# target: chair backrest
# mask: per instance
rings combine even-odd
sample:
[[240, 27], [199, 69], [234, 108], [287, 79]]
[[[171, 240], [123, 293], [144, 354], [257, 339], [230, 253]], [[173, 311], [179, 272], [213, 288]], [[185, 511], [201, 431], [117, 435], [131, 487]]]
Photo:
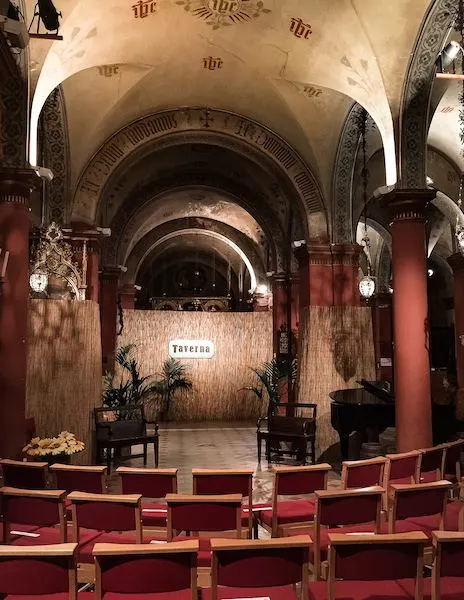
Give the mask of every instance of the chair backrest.
[[59, 489], [64, 489], [69, 493], [73, 491], [79, 491], [91, 493], [106, 493], [107, 489], [106, 480], [107, 466], [72, 466], [60, 464], [55, 464], [50, 467], [50, 471], [55, 474], [56, 486]]
[[[379, 581], [409, 579], [414, 578], [416, 582], [415, 599], [422, 599], [423, 582], [422, 582], [424, 546], [430, 542], [424, 532], [407, 533], [378, 536], [374, 535], [359, 535], [329, 534], [329, 559], [328, 600], [334, 600], [337, 596], [336, 592], [338, 579], [357, 581]], [[382, 597], [382, 586], [371, 597]]]
[[36, 598], [50, 594], [65, 594], [69, 600], [77, 600], [76, 552], [78, 544], [70, 543], [63, 544], [42, 546], [0, 546], [0, 597], [7, 596], [12, 599], [16, 596]]
[[141, 509], [141, 494], [121, 495], [93, 494], [82, 492], [73, 492], [67, 496], [71, 504], [74, 540], [79, 542], [79, 531], [81, 527], [105, 532], [116, 531], [136, 531], [136, 543], [142, 543]]
[[444, 480], [440, 481], [421, 484], [392, 485], [391, 488], [393, 494], [389, 517], [389, 532], [394, 534], [396, 521], [408, 518], [436, 515], [440, 515], [440, 524], [439, 529], [443, 529], [443, 519], [449, 492], [452, 486], [450, 482]]
[[273, 468], [274, 475], [273, 498], [273, 503], [277, 503], [279, 496], [308, 495], [312, 494], [317, 490], [322, 490], [327, 488], [328, 475], [331, 467], [327, 462], [315, 465], [307, 466], [283, 467], [278, 466]]
[[342, 489], [361, 488], [375, 486], [382, 486], [384, 482], [384, 470], [387, 459], [384, 457], [376, 457], [371, 459], [355, 461], [345, 461], [342, 463], [341, 484]]
[[198, 539], [189, 541], [176, 542], [159, 545], [151, 544], [124, 545], [116, 544], [96, 544], [93, 549], [96, 566], [96, 586], [95, 599], [100, 600], [106, 593], [129, 594], [144, 594], [165, 593], [191, 590], [191, 600], [197, 600], [197, 563]]
[[217, 586], [253, 588], [267, 588], [281, 586], [293, 585], [301, 582], [302, 597], [307, 599], [309, 550], [311, 540], [309, 536], [303, 535], [288, 538], [260, 540], [229, 540], [223, 539], [211, 540], [212, 557], [211, 580], [212, 600], [217, 600], [218, 595]]
[[163, 498], [169, 493], [177, 493], [177, 475], [178, 469], [161, 469], [120, 467], [115, 470], [121, 479], [122, 494], [140, 494], [145, 498], [149, 498], [156, 499]]
[[238, 494], [211, 496], [213, 495], [195, 495], [167, 494], [166, 499], [168, 510], [168, 529], [167, 533], [168, 541], [172, 540], [175, 531], [197, 532], [206, 531], [212, 532], [227, 531], [234, 531], [239, 539], [242, 535], [241, 518], [241, 508], [242, 496]]
[[380, 525], [380, 520], [383, 488], [379, 486], [373, 486], [368, 488], [344, 490], [323, 490], [315, 492], [316, 500], [316, 508], [315, 525], [317, 530], [322, 526], [328, 527], [337, 526], [344, 526], [365, 523], [374, 523], [376, 532]]
[[96, 428], [96, 434], [99, 441], [106, 441], [127, 438], [139, 437], [145, 433], [145, 419], [143, 407], [138, 406], [127, 408], [117, 408], [113, 409], [105, 408], [95, 408], [94, 413]]
[[460, 463], [463, 451], [464, 451], [464, 439], [459, 439], [459, 440], [447, 443], [447, 450], [445, 458], [445, 468], [444, 479], [448, 475], [455, 477], [458, 482], [461, 478], [461, 465]]
[[2, 469], [4, 486], [13, 487], [24, 489], [44, 489], [47, 487], [48, 475], [48, 462], [30, 462], [16, 461], [8, 459], [1, 459], [0, 464]]
[[210, 495], [241, 494], [244, 498], [252, 499], [252, 495], [253, 469], [192, 469], [193, 485], [193, 493], [201, 495]]
[[432, 575], [432, 591], [434, 600], [440, 600], [440, 588], [443, 578], [448, 577], [462, 577], [464, 582], [464, 572], [463, 568], [464, 560], [464, 532], [439, 531], [432, 531], [435, 561], [434, 561]]
[[3, 514], [2, 514], [4, 537], [5, 544], [9, 544], [10, 529], [11, 523], [22, 525], [35, 525], [43, 527], [59, 525], [61, 534], [61, 541], [66, 543], [67, 535], [65, 502], [66, 492], [63, 490], [24, 490], [16, 488], [4, 487], [0, 489], [0, 496]]
[[424, 449], [421, 452], [419, 473], [420, 471], [419, 482], [426, 482], [443, 480], [446, 455], [447, 451], [447, 444], [443, 444], [432, 448]]
[[389, 484], [405, 480], [405, 483], [419, 483], [419, 475], [421, 452], [422, 451], [416, 450], [399, 454], [387, 454], [386, 456], [387, 462], [385, 466], [385, 478], [384, 487], [388, 489]]

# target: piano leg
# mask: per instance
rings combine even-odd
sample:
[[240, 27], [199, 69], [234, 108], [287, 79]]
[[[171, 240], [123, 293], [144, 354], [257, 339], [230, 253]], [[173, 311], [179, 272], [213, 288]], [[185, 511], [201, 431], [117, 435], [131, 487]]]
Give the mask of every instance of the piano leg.
[[342, 460], [348, 460], [349, 458], [349, 435], [340, 435], [340, 448], [341, 452]]

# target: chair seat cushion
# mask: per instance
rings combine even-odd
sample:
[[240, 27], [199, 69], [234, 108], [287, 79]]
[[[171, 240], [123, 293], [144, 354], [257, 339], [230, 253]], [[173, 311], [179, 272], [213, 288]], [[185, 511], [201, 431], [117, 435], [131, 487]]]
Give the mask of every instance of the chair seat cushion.
[[199, 549], [197, 555], [197, 563], [198, 567], [211, 567], [211, 546], [209, 538], [196, 537], [192, 537], [180, 535], [178, 536], [174, 536], [172, 541], [190, 541], [193, 539], [199, 541]]
[[102, 595], [102, 600], [191, 600], [192, 596], [191, 589], [172, 592], [167, 592], [135, 594], [133, 593], [127, 594], [123, 594], [112, 592], [107, 592]]
[[[311, 522], [314, 520], [315, 508], [315, 502], [311, 499], [300, 499], [298, 500], [294, 500], [278, 502], [277, 507], [277, 516], [278, 524], [287, 524], [303, 522]], [[271, 526], [273, 513], [272, 511], [262, 511], [258, 513], [260, 521], [266, 525]]]
[[[278, 587], [254, 588], [222, 587], [218, 587], [218, 600], [224, 600], [236, 598], [250, 598], [267, 597], [271, 600], [294, 600], [298, 597], [291, 586], [280, 586]], [[210, 588], [206, 588], [201, 591], [202, 600], [211, 600], [212, 596], [212, 592]]]
[[167, 507], [166, 503], [158, 503], [142, 502], [142, 522], [143, 526], [148, 527], [163, 527], [163, 528], [167, 526]]
[[[442, 577], [440, 581], [440, 600], [462, 600], [464, 597], [464, 577]], [[407, 580], [397, 581], [401, 587], [410, 594], [411, 598], [414, 598], [415, 580]], [[423, 600], [432, 600], [432, 578], [424, 578], [424, 591]]]
[[[94, 532], [93, 537], [87, 538], [84, 542], [82, 539], [82, 532], [80, 536], [80, 542], [78, 552], [78, 563], [94, 563], [93, 553], [92, 555], [93, 548], [96, 543], [129, 544], [136, 544], [136, 538], [135, 534], [124, 534], [100, 532]], [[145, 541], [149, 542], [149, 540], [143, 540]]]
[[[464, 503], [459, 500], [455, 500], [448, 503], [445, 510], [444, 529], [448, 531], [459, 531], [459, 517], [461, 510], [464, 510]], [[440, 515], [427, 515], [429, 516], [417, 517], [412, 517], [405, 520], [417, 525], [428, 533], [434, 530], [438, 530], [440, 526]]]
[[[335, 583], [335, 598], [342, 600], [401, 600], [406, 599], [411, 600], [412, 596], [395, 581], [339, 581]], [[326, 581], [317, 581], [315, 582], [310, 582], [308, 588], [308, 594], [309, 600], [327, 600], [327, 595], [328, 585]]]
[[32, 532], [27, 532], [34, 534], [33, 536], [25, 535], [16, 535], [12, 538], [11, 543], [18, 546], [28, 546], [45, 545], [58, 544], [62, 543], [60, 528], [46, 527], [36, 529]]
[[[374, 529], [374, 525], [371, 522], [366, 524], [361, 524], [349, 526], [332, 528], [320, 528], [320, 548], [321, 560], [326, 560], [329, 541], [328, 537], [329, 533], [346, 533], [344, 534], [353, 533], [373, 533]], [[290, 536], [305, 535], [309, 535], [313, 541], [316, 539], [315, 529], [313, 527], [303, 530], [300, 529], [296, 532], [292, 532]], [[314, 563], [314, 542], [310, 547], [310, 562]]]
[[[69, 600], [69, 595], [66, 591], [62, 593], [58, 593], [39, 595], [8, 595], [4, 597], [4, 600], [64, 600]], [[95, 596], [93, 592], [81, 592], [77, 594], [78, 600], [94, 600]]]

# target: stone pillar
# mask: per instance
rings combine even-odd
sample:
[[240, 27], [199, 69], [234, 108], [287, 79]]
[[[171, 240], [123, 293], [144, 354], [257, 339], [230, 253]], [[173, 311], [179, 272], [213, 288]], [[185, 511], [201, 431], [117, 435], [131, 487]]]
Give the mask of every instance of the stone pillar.
[[120, 267], [114, 266], [106, 266], [102, 268], [100, 275], [100, 310], [101, 332], [102, 360], [102, 366], [103, 372], [114, 372], [114, 362], [117, 340], [118, 299], [118, 282], [121, 271]]
[[[299, 307], [300, 297], [300, 279], [298, 274], [292, 273], [291, 278], [291, 331], [297, 336], [300, 319], [300, 311]], [[292, 349], [294, 350], [294, 355], [296, 349]]]
[[309, 290], [309, 306], [332, 306], [334, 302], [333, 283], [333, 269], [331, 248], [329, 244], [310, 244], [308, 250]]
[[119, 295], [121, 306], [123, 310], [129, 309], [131, 310], [135, 308], [135, 303], [137, 291], [134, 284], [125, 284], [119, 288]]
[[309, 292], [309, 259], [308, 250], [306, 244], [303, 244], [296, 248], [294, 252], [295, 257], [298, 263], [299, 294], [299, 299], [298, 303], [299, 307], [299, 312], [298, 319], [300, 326], [303, 322], [305, 308], [309, 306], [310, 295]]
[[333, 268], [333, 282], [334, 306], [360, 306], [359, 279], [359, 259], [362, 248], [357, 244], [338, 244], [332, 246]]
[[453, 271], [454, 281], [454, 315], [455, 337], [456, 366], [457, 370], [457, 385], [458, 389], [456, 401], [457, 416], [460, 420], [464, 420], [464, 257], [459, 253], [455, 253], [447, 259]]
[[388, 198], [393, 220], [391, 225], [392, 239], [393, 315], [394, 345], [394, 385], [396, 404], [397, 450], [401, 452], [432, 446], [432, 428], [431, 409], [427, 288], [426, 244], [425, 229], [425, 210], [428, 203], [434, 198], [435, 192], [428, 190], [396, 190]]
[[4, 458], [18, 458], [25, 441], [25, 418], [27, 359], [28, 307], [29, 291], [29, 200], [32, 189], [40, 184], [37, 175], [31, 170], [1, 168], [0, 173], [0, 246], [2, 250], [0, 265], [3, 265], [4, 251], [10, 252], [5, 274], [0, 287], [0, 456]]
[[375, 356], [376, 368], [376, 380], [384, 380], [393, 381], [393, 333], [392, 310], [392, 295], [389, 293], [379, 293], [372, 299], [372, 313], [373, 335]]

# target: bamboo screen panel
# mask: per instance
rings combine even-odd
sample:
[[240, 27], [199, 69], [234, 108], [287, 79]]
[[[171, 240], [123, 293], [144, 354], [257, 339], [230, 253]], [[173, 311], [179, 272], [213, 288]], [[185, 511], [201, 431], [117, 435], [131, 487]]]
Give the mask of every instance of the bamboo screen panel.
[[140, 360], [142, 375], [158, 375], [165, 360], [169, 358], [168, 343], [174, 339], [195, 339], [212, 341], [215, 346], [215, 356], [210, 359], [183, 359], [194, 387], [190, 392], [181, 392], [174, 398], [170, 414], [171, 419], [188, 421], [201, 420], [239, 420], [254, 419], [263, 413], [263, 406], [253, 393], [240, 389], [256, 383], [256, 378], [250, 369], [272, 359], [272, 313], [224, 313], [147, 311], [131, 310], [124, 312], [124, 330], [118, 341], [119, 347], [133, 342], [137, 347], [133, 354]]
[[86, 443], [86, 450], [73, 459], [73, 463], [91, 463], [91, 457], [93, 422], [93, 408], [101, 404], [102, 379], [101, 374], [101, 351], [99, 305], [92, 301], [31, 300], [29, 314], [27, 390], [26, 407], [26, 416], [35, 418], [37, 434], [41, 436], [52, 436], [63, 430], [69, 430]]
[[300, 402], [313, 402], [318, 404], [317, 435], [317, 454], [319, 455], [339, 440], [337, 433], [331, 425], [331, 413], [329, 393], [335, 390], [360, 387], [355, 381], [363, 378], [369, 380], [375, 379], [375, 364], [371, 312], [369, 307], [319, 307], [313, 306], [305, 310], [302, 328], [301, 361], [299, 373], [299, 390], [298, 397]]

